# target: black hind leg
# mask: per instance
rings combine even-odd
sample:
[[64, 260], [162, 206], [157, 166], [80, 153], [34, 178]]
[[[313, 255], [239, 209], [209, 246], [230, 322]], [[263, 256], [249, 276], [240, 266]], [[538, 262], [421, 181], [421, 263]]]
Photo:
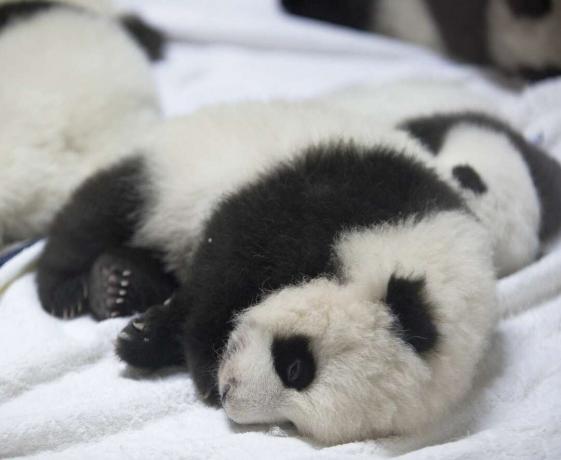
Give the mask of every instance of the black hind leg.
[[40, 300], [44, 309], [56, 316], [66, 318], [73, 317], [87, 310], [85, 298], [90, 270], [97, 258], [109, 249], [122, 246], [130, 240], [141, 216], [145, 201], [142, 191], [142, 185], [145, 181], [143, 164], [141, 158], [133, 158], [95, 175], [84, 183], [74, 194], [55, 219], [48, 235], [48, 241], [38, 264], [37, 280]]
[[163, 304], [151, 307], [143, 314], [135, 318], [122, 330], [117, 339], [116, 350], [119, 357], [129, 364], [137, 367], [149, 369], [156, 369], [166, 366], [184, 364], [184, 356], [180, 338], [184, 323], [185, 317], [184, 313], [174, 305], [174, 301], [170, 299]]
[[105, 319], [110, 317], [125, 316], [144, 311], [150, 306], [161, 304], [172, 295], [177, 286], [174, 277], [166, 272], [159, 259], [152, 251], [137, 248], [123, 247], [103, 253], [97, 258], [91, 269], [86, 286], [89, 308], [92, 314], [99, 319]]

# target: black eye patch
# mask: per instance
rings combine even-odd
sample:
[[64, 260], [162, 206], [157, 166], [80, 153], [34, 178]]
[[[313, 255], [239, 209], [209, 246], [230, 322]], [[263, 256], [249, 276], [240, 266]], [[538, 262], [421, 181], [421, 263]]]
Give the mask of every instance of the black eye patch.
[[310, 349], [310, 341], [308, 337], [301, 335], [286, 337], [278, 337], [273, 340], [271, 351], [275, 370], [285, 387], [294, 389], [301, 391], [310, 385], [314, 379], [316, 370], [315, 360]]
[[453, 175], [463, 188], [469, 189], [478, 194], [482, 194], [487, 191], [487, 187], [477, 172], [471, 167], [467, 165], [461, 165], [453, 168], [452, 173]]
[[435, 346], [438, 336], [438, 332], [430, 313], [431, 309], [423, 294], [425, 282], [423, 278], [415, 279], [400, 278], [393, 274], [388, 283], [387, 292], [385, 300], [396, 320], [395, 327], [401, 339], [413, 347], [416, 352], [421, 353], [425, 352], [431, 349]]

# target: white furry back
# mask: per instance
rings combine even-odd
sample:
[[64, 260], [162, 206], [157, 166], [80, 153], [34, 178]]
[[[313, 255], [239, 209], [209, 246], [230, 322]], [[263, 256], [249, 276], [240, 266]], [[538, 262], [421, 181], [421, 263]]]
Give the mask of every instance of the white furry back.
[[132, 146], [140, 142], [139, 138], [158, 117], [158, 104], [148, 65], [142, 53], [119, 26], [110, 20], [85, 12], [54, 8], [9, 26], [0, 33], [0, 161], [0, 183], [0, 244], [6, 240], [32, 237], [43, 231], [53, 215], [74, 188], [88, 175], [131, 151]]

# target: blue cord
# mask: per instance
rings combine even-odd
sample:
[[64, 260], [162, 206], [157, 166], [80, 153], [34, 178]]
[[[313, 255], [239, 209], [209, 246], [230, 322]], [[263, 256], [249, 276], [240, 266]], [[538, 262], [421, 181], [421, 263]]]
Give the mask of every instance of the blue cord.
[[32, 239], [17, 243], [9, 247], [0, 253], [0, 267], [1, 267], [24, 250], [29, 247], [36, 243], [40, 239]]

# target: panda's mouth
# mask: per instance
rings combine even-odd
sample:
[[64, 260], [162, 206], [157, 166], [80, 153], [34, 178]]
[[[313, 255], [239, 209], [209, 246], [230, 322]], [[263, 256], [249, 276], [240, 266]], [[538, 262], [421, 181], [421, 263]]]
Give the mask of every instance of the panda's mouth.
[[224, 387], [220, 393], [221, 402], [224, 407], [224, 405], [227, 399], [229, 393], [232, 387], [232, 385], [228, 383], [224, 386]]

